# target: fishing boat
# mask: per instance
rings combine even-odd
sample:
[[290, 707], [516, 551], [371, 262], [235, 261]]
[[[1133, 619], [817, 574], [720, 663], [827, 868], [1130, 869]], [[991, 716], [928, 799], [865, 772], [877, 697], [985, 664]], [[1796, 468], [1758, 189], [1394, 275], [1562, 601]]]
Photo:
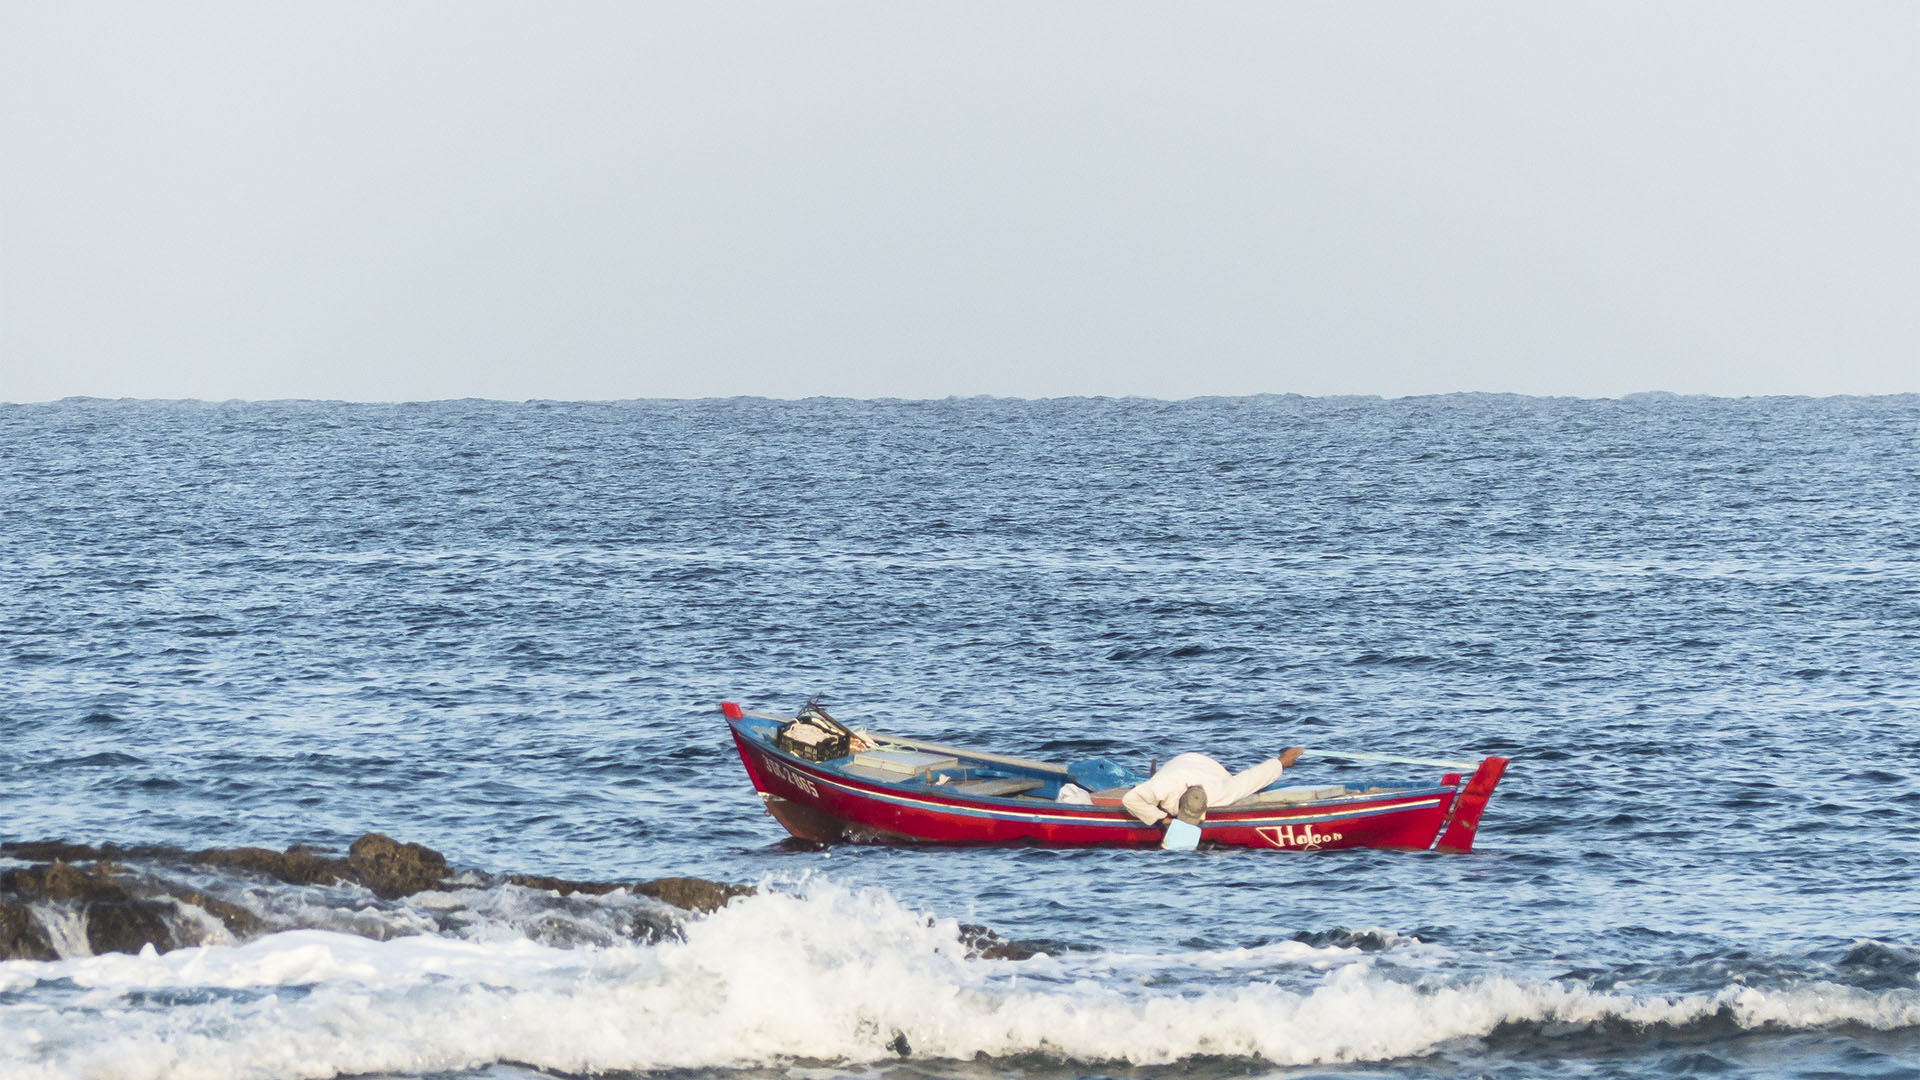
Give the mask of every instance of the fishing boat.
[[[1143, 825], [1121, 807], [1122, 795], [1147, 777], [1105, 758], [1057, 764], [847, 728], [812, 704], [792, 717], [753, 712], [727, 701], [721, 707], [749, 778], [771, 815], [795, 837], [822, 843], [1023, 844], [1050, 846], [1161, 846], [1166, 828]], [[1201, 844], [1304, 851], [1366, 847], [1463, 853], [1471, 851], [1483, 811], [1508, 762], [1492, 755], [1470, 763], [1353, 752], [1309, 751], [1322, 757], [1447, 769], [1434, 782], [1277, 785], [1231, 804], [1209, 809], [1201, 826]]]

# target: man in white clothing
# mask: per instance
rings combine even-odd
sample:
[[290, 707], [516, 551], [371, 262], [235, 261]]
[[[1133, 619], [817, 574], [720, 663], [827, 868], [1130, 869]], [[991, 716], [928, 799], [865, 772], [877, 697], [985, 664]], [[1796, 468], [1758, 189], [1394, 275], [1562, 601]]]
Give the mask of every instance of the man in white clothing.
[[[1217, 761], [1198, 753], [1183, 753], [1171, 759], [1143, 783], [1128, 791], [1121, 801], [1124, 809], [1143, 824], [1155, 825], [1176, 816], [1196, 819], [1188, 823], [1195, 824], [1207, 807], [1223, 807], [1263, 789], [1277, 780], [1285, 767], [1291, 766], [1304, 750], [1296, 745], [1238, 774], [1231, 774]], [[1196, 791], [1195, 795], [1187, 797], [1190, 790]]]

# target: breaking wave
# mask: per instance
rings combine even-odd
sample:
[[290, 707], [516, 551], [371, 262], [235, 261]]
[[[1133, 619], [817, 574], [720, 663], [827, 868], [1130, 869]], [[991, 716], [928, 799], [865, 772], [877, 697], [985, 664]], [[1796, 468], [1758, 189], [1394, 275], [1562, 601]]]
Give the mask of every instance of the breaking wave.
[[675, 938], [566, 946], [526, 937], [513, 885], [457, 890], [432, 901], [475, 913], [459, 934], [418, 933], [381, 940], [327, 929], [286, 930], [238, 944], [0, 964], [0, 1075], [21, 1080], [304, 1077], [448, 1072], [508, 1063], [568, 1074], [816, 1063], [859, 1065], [898, 1059], [1034, 1058], [1153, 1067], [1198, 1058], [1246, 1059], [1279, 1066], [1389, 1060], [1500, 1041], [1549, 1040], [1585, 1030], [1624, 1040], [1682, 1030], [1797, 1031], [1844, 1027], [1906, 1032], [1920, 1027], [1920, 987], [1870, 988], [1812, 978], [1768, 988], [1731, 983], [1711, 992], [1663, 993], [1571, 981], [1462, 974], [1446, 948], [1389, 933], [1370, 934], [1369, 946], [1284, 941], [1257, 947], [1153, 954], [1073, 952], [1018, 961], [985, 959], [967, 947], [962, 924], [912, 911], [886, 893], [813, 880], [792, 891], [763, 890], [686, 924]]

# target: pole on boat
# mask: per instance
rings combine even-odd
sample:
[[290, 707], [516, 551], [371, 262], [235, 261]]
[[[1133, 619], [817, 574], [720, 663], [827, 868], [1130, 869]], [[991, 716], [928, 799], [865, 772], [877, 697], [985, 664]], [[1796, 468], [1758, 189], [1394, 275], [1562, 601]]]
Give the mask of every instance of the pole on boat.
[[1479, 761], [1462, 761], [1440, 760], [1374, 753], [1316, 749], [1304, 749], [1301, 756], [1314, 756], [1364, 762], [1416, 765], [1469, 770], [1477, 768]]

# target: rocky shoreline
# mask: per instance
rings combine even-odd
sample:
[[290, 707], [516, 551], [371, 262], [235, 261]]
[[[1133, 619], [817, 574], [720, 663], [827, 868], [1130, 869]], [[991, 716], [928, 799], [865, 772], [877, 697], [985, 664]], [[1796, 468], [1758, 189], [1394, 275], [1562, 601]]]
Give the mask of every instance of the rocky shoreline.
[[[754, 887], [690, 877], [670, 877], [628, 882], [591, 882], [520, 873], [497, 874], [452, 868], [440, 852], [369, 832], [353, 842], [345, 853], [309, 845], [294, 845], [283, 851], [254, 847], [189, 850], [167, 846], [84, 845], [60, 841], [0, 842], [0, 857], [27, 864], [0, 871], [0, 960], [48, 960], [78, 955], [238, 943], [283, 930], [323, 927], [377, 937], [433, 931], [436, 923], [451, 925], [461, 916], [457, 904], [407, 904], [425, 894], [515, 886], [526, 891], [529, 934], [559, 944], [591, 943], [601, 938], [580, 929], [582, 915], [600, 916], [591, 926], [604, 936], [651, 942], [679, 936], [684, 919], [709, 915], [737, 897], [754, 894]], [[1008, 941], [982, 925], [962, 925], [960, 942], [972, 957], [1021, 960], [1049, 950], [1048, 944]], [[301, 906], [276, 903], [272, 890], [290, 886], [304, 898]]]
[[[534, 875], [456, 875], [441, 854], [418, 843], [405, 843], [371, 832], [354, 841], [344, 856], [319, 847], [297, 844], [281, 852], [253, 847], [188, 850], [164, 846], [94, 846], [57, 841], [0, 843], [0, 855], [30, 864], [0, 871], [0, 959], [56, 960], [61, 955], [45, 918], [35, 918], [36, 910], [73, 915], [91, 952], [138, 952], [149, 946], [160, 952], [207, 943], [222, 936], [207, 922], [216, 923], [230, 940], [241, 941], [291, 926], [278, 924], [247, 907], [213, 895], [219, 890], [180, 879], [193, 870], [235, 888], [262, 881], [321, 887], [359, 886], [385, 902], [421, 893], [506, 883], [565, 897], [577, 894], [597, 896], [624, 890], [686, 913], [710, 914], [735, 896], [751, 894], [753, 888], [693, 878], [665, 878], [635, 882], [581, 882]], [[674, 932], [673, 917], [643, 920], [637, 937], [654, 938]]]

